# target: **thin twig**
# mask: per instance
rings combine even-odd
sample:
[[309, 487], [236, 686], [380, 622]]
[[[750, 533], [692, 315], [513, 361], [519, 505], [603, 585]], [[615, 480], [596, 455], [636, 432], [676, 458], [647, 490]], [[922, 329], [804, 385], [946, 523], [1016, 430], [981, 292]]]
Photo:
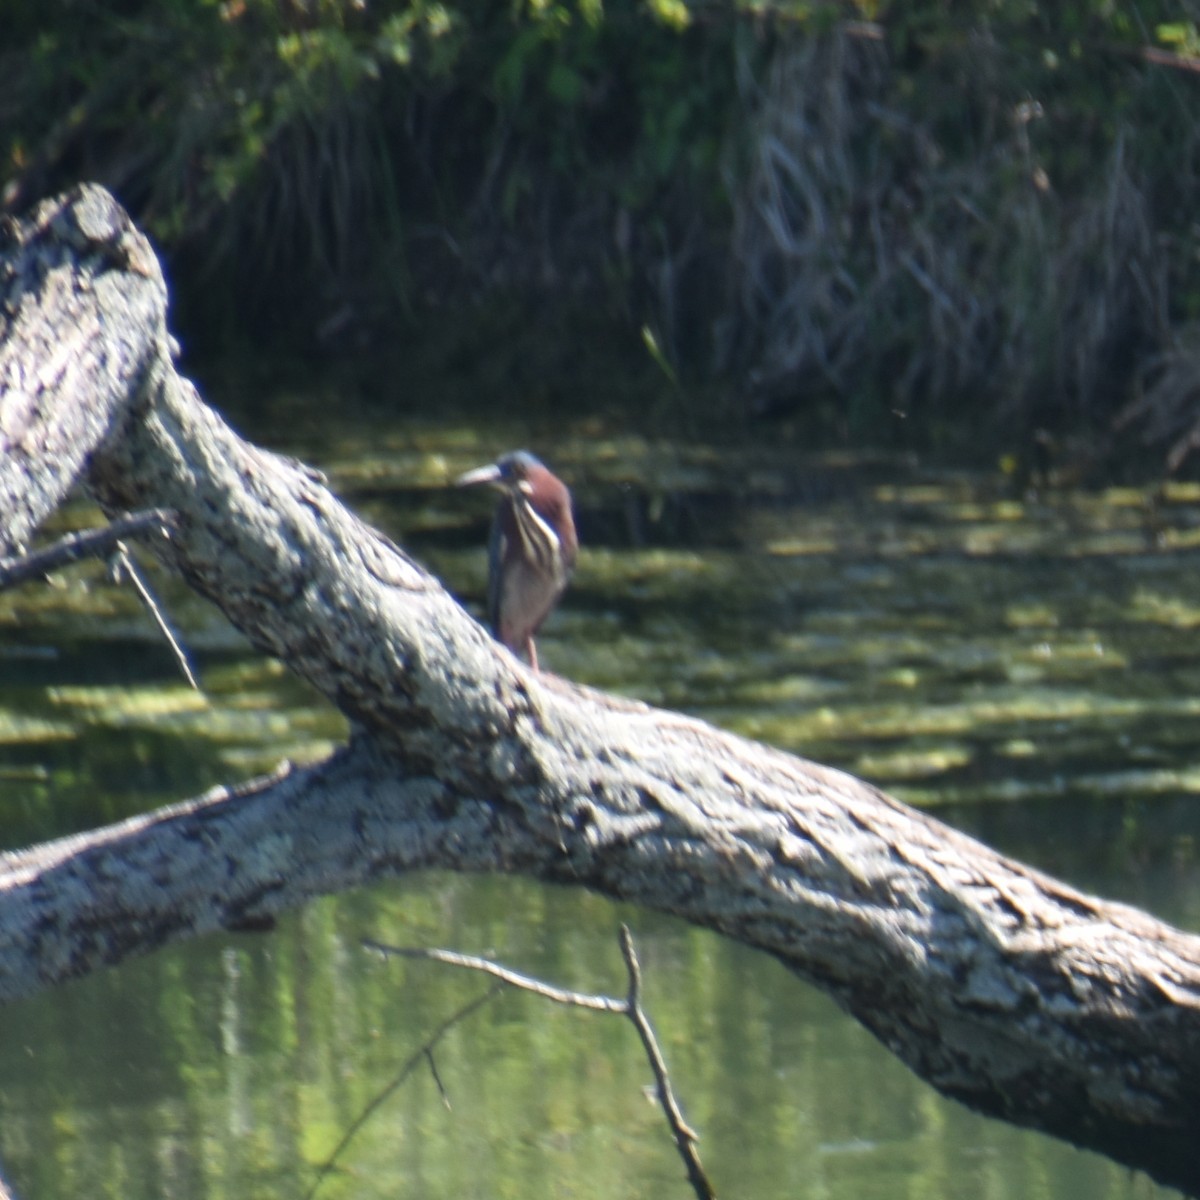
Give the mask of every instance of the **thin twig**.
[[621, 1014], [627, 1014], [626, 1001], [618, 999], [559, 988], [497, 964], [487, 959], [436, 948], [402, 947], [390, 946], [365, 938], [361, 944], [367, 949], [382, 955], [431, 960], [478, 971], [510, 985], [533, 993], [557, 1003]]
[[628, 994], [624, 1000], [560, 988], [502, 966], [487, 959], [442, 949], [389, 946], [370, 939], [363, 940], [363, 947], [383, 955], [432, 960], [484, 973], [501, 982], [558, 1003], [623, 1015], [629, 1018], [637, 1030], [656, 1078], [657, 1094], [696, 1196], [703, 1200], [715, 1200], [715, 1192], [704, 1171], [695, 1147], [698, 1136], [685, 1121], [671, 1087], [667, 1068], [651, 1026], [641, 1006], [641, 973], [629, 927], [621, 925], [620, 943], [629, 978]]
[[122, 542], [118, 541], [112, 557], [116, 577], [127, 579], [134, 587], [168, 644], [184, 677], [194, 690], [201, 691], [187, 656], [152, 591], [147, 580]]
[[666, 1116], [696, 1195], [704, 1200], [713, 1200], [715, 1194], [704, 1172], [694, 1145], [699, 1137], [685, 1122], [671, 1087], [667, 1068], [651, 1026], [641, 1006], [641, 978], [640, 965], [635, 953], [632, 936], [628, 926], [623, 924], [620, 933], [620, 945], [629, 975], [629, 987], [626, 1013], [637, 1030], [656, 1078], [658, 1098]]
[[425, 1051], [425, 1056], [433, 1079], [446, 1110], [452, 1110], [448, 1092], [441, 1079], [431, 1047], [426, 1046]]
[[173, 513], [164, 509], [152, 509], [116, 518], [108, 526], [69, 533], [48, 546], [28, 554], [0, 559], [0, 591], [43, 576], [50, 572], [90, 556], [107, 557], [121, 539], [156, 533], [166, 536], [173, 521]]
[[[439, 1025], [432, 1035], [405, 1062], [398, 1073], [386, 1087], [371, 1100], [347, 1130], [329, 1157], [318, 1169], [316, 1178], [303, 1200], [311, 1200], [325, 1178], [333, 1168], [341, 1154], [368, 1119], [397, 1089], [412, 1073], [421, 1062], [428, 1060], [432, 1065], [432, 1051], [435, 1045], [455, 1026], [466, 1019], [503, 990], [498, 982], [487, 991], [466, 1004]], [[445, 1094], [435, 1072], [435, 1079], [444, 1099]]]
[[167, 537], [175, 516], [167, 509], [152, 509], [117, 518], [105, 527], [74, 532], [35, 552], [0, 560], [0, 591], [38, 577], [91, 556], [108, 557], [118, 577], [130, 581], [166, 640], [187, 682], [196, 690], [200, 688], [188, 658], [177, 636], [165, 617], [145, 577], [132, 558], [124, 544], [124, 539], [154, 533]]

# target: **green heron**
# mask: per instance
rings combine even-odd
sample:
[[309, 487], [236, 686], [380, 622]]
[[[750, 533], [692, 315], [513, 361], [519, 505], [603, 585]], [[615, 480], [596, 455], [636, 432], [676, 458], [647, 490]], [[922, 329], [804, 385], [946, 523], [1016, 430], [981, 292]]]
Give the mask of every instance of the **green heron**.
[[515, 653], [526, 655], [533, 670], [538, 668], [534, 636], [564, 591], [576, 557], [578, 545], [569, 490], [539, 459], [523, 449], [503, 455], [493, 464], [470, 471], [456, 479], [457, 486], [490, 485], [501, 492], [489, 539], [488, 620], [497, 639]]

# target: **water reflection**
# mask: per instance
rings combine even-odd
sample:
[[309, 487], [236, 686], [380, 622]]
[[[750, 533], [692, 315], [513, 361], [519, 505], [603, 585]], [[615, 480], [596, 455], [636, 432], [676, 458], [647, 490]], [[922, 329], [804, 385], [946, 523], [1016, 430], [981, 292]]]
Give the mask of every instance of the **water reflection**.
[[[648, 982], [647, 1000], [710, 1174], [723, 1193], [756, 1196], [894, 1196], [899, 1188], [934, 1197], [1117, 1197], [1154, 1193], [1104, 1161], [973, 1116], [935, 1097], [822, 998], [758, 955], [673, 922], [515, 881], [434, 879], [318, 905], [288, 920], [269, 938], [214, 939], [121, 968], [12, 1009], [0, 1059], [5, 1150], [10, 1172], [24, 1195], [104, 1192], [126, 1196], [301, 1196], [342, 1134], [446, 1015], [484, 988], [482, 983], [427, 964], [381, 963], [355, 948], [361, 930], [405, 942], [499, 947], [507, 960], [567, 984], [618, 992], [624, 981], [613, 931], [621, 917], [634, 921]], [[435, 1055], [449, 1109], [429, 1072], [418, 1072], [369, 1122], [317, 1193], [324, 1196], [569, 1194], [590, 1197], [689, 1194], [660, 1115], [643, 1094], [651, 1079], [632, 1029], [620, 1020], [550, 1008], [530, 997], [508, 994], [449, 1036]]]
[[[584, 546], [576, 581], [538, 643], [546, 665], [562, 674], [677, 708], [865, 776], [1008, 852], [1084, 886], [1200, 930], [1193, 732], [1199, 697], [1200, 570], [1193, 555], [1200, 494], [1187, 488], [1024, 498], [1004, 480], [920, 475], [901, 462], [804, 462], [780, 448], [757, 448], [751, 468], [728, 448], [620, 444], [607, 453], [585, 438], [563, 440], [553, 461], [575, 488]], [[428, 876], [311, 906], [268, 936], [207, 938], [6, 1009], [0, 1048], [0, 1159], [19, 1195], [302, 1196], [343, 1132], [445, 1016], [485, 985], [432, 964], [380, 962], [359, 950], [360, 937], [486, 952], [568, 986], [619, 993], [625, 984], [614, 930], [629, 920], [647, 972], [647, 1000], [708, 1168], [722, 1195], [821, 1197], [1148, 1197], [1166, 1193], [1097, 1157], [976, 1117], [934, 1095], [824, 999], [763, 956], [665, 918], [520, 880]], [[132, 600], [84, 568], [50, 588], [0, 596], [0, 809], [6, 846], [64, 833], [267, 768], [280, 757], [318, 758], [345, 734], [341, 717], [277, 666], [252, 655], [209, 608], [166, 582], [167, 599], [203, 674], [203, 696], [184, 689]], [[618, 1020], [548, 1008], [530, 997], [505, 995], [450, 1036], [435, 1058], [451, 1109], [426, 1071], [397, 1092], [356, 1138], [317, 1196], [688, 1195], [658, 1110], [642, 1096], [650, 1077], [632, 1030]], [[443, 485], [483, 455], [531, 440], [517, 428], [475, 435], [428, 428], [284, 448], [321, 461], [339, 490], [477, 604], [483, 593], [485, 518]]]

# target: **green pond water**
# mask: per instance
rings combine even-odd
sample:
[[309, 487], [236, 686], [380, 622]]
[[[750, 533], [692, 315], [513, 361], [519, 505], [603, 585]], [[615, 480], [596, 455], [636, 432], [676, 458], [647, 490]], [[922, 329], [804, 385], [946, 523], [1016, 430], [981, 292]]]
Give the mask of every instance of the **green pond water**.
[[[1200, 698], [1200, 486], [1032, 494], [1005, 477], [925, 470], [899, 459], [813, 458], [777, 441], [641, 440], [615, 435], [600, 418], [561, 422], [552, 436], [512, 419], [475, 428], [454, 416], [403, 418], [311, 401], [280, 398], [240, 427], [260, 441], [315, 462], [340, 494], [418, 556], [471, 605], [483, 594], [487, 504], [445, 486], [456, 473], [520, 444], [541, 452], [574, 486], [584, 547], [572, 589], [538, 642], [548, 670], [673, 708], [859, 774], [1009, 852], [1097, 893], [1134, 902], [1185, 928], [1200, 929], [1196, 731]], [[0, 1165], [17, 1197], [304, 1197], [344, 1133], [382, 1096], [316, 1190], [317, 1197], [691, 1196], [629, 1024], [506, 992], [449, 1034], [428, 1063], [389, 1093], [408, 1058], [455, 1009], [487, 990], [480, 978], [432, 964], [380, 959], [361, 950], [361, 938], [486, 954], [565, 986], [622, 995], [625, 984], [616, 931], [631, 925], [646, 973], [646, 1001], [710, 1177], [723, 1197], [1107, 1199], [1172, 1195], [1098, 1156], [973, 1115], [923, 1085], [829, 1002], [764, 956], [664, 917], [524, 880], [426, 875], [312, 905], [268, 933], [202, 938], [5, 1008], [0, 1025]], [[245, 645], [216, 612], [164, 578], [158, 585], [202, 675], [203, 694], [188, 690], [134, 598], [89, 565], [0, 597], [0, 844], [7, 849], [79, 830], [268, 769], [283, 757], [311, 761], [339, 742], [345, 725], [324, 701]]]

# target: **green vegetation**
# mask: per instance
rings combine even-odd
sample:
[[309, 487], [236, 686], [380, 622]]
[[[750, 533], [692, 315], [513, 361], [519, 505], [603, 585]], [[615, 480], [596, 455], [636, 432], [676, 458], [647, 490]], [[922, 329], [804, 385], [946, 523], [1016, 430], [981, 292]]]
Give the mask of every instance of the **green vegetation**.
[[168, 253], [185, 335], [213, 347], [231, 335], [358, 347], [379, 332], [449, 314], [529, 305], [530, 341], [541, 335], [538, 308], [580, 312], [641, 337], [673, 381], [724, 378], [747, 412], [800, 410], [810, 424], [849, 441], [895, 441], [970, 447], [984, 428], [995, 447], [1101, 461], [1149, 443], [1177, 464], [1200, 437], [1192, 398], [1200, 387], [1200, 264], [1195, 251], [1200, 31], [1178, 0], [1128, 6], [992, 0], [961, 4], [769, 3], [764, 0], [475, 0], [127, 0], [118, 6], [8, 0], [0, 67], [0, 177], [4, 206], [17, 210], [84, 177], [108, 183]]

